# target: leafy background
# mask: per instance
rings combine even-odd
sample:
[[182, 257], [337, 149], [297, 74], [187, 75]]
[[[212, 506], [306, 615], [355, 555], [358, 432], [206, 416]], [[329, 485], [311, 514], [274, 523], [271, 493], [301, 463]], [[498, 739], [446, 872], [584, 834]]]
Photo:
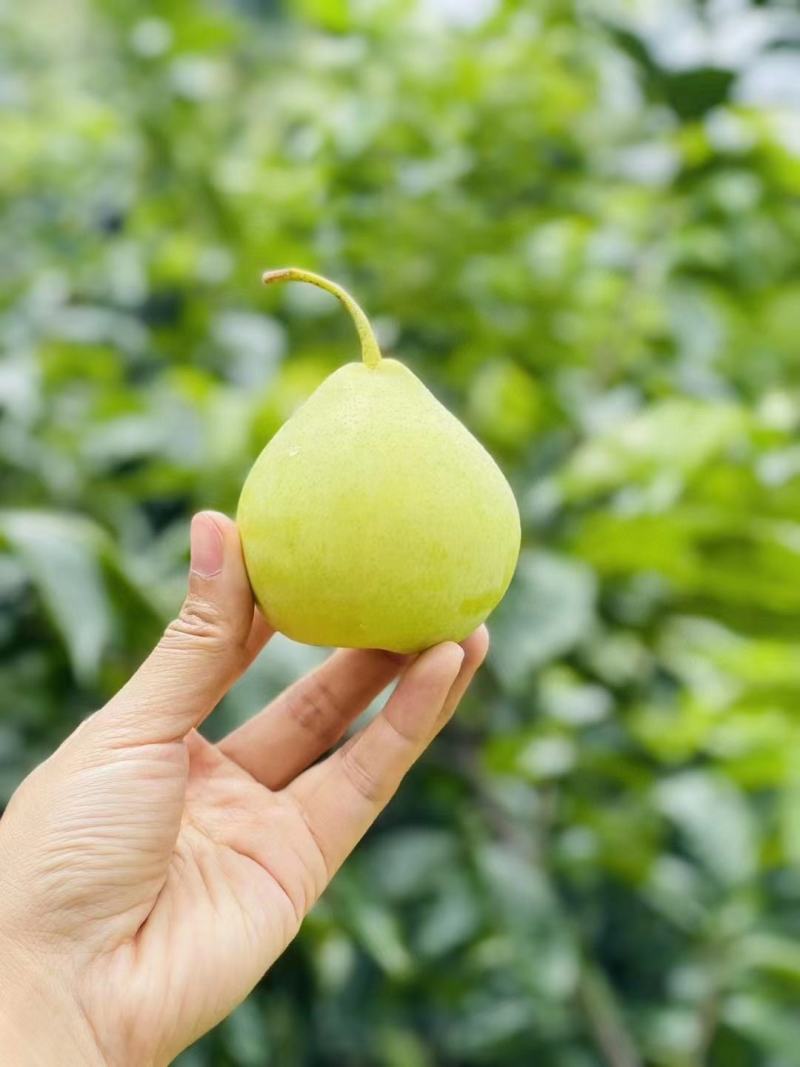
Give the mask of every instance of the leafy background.
[[[524, 549], [514, 586], [493, 621], [493, 654], [465, 707], [316, 910], [286, 957], [228, 1022], [180, 1059], [181, 1067], [523, 1067], [701, 1067], [791, 1067], [800, 1063], [800, 658], [797, 647], [800, 588], [800, 25], [795, 5], [723, 0], [373, 0], [70, 0], [0, 1], [0, 798], [135, 667], [181, 598], [190, 513], [206, 505], [232, 511], [243, 476], [268, 436], [331, 369], [355, 354], [352, 327], [330, 298], [300, 286], [262, 293], [259, 270], [296, 261], [348, 283], [375, 318], [385, 347], [409, 363], [496, 453], [514, 484], [524, 517]], [[213, 718], [212, 731], [227, 730], [321, 654], [279, 640]]]

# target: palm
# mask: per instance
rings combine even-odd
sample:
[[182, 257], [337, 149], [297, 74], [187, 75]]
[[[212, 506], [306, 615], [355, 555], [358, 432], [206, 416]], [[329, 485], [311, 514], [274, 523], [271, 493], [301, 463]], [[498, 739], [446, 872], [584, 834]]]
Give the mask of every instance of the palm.
[[[249, 952], [256, 956], [253, 982], [263, 971], [264, 956], [275, 959], [295, 935], [302, 920], [327, 883], [326, 865], [298, 806], [285, 791], [273, 791], [258, 782], [219, 749], [196, 737], [194, 741], [184, 816], [161, 900], [167, 909], [187, 916], [187, 924], [195, 930], [212, 930], [215, 922], [225, 938], [216, 936], [206, 948], [224, 970], [225, 956], [236, 961], [237, 983], [249, 984], [241, 967]], [[150, 915], [153, 922], [158, 920], [158, 906]], [[218, 981], [224, 972], [215, 969]]]
[[[301, 920], [327, 882], [324, 862], [298, 806], [284, 792], [271, 792], [215, 747], [194, 734], [190, 744], [191, 755], [185, 805], [176, 842], [168, 860], [162, 888], [146, 920], [133, 941], [126, 940], [103, 964], [123, 973], [126, 986], [140, 994], [128, 1004], [142, 1034], [156, 1036], [166, 1058], [173, 1054], [172, 1034], [180, 1047], [187, 1032], [200, 1034], [225, 1016], [246, 994], [297, 933]], [[180, 1016], [164, 1010], [174, 989], [181, 989]], [[150, 1061], [150, 1050], [141, 1049], [142, 1062]], [[102, 990], [107, 975], [101, 974], [98, 986]]]

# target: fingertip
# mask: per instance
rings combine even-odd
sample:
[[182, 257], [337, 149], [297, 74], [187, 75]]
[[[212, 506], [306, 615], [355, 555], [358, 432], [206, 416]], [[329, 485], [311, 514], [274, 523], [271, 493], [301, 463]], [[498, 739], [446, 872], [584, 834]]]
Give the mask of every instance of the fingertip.
[[251, 632], [253, 621], [253, 598], [244, 563], [238, 529], [234, 521], [222, 512], [208, 509], [193, 515], [190, 531], [190, 556], [189, 599], [200, 598], [215, 605], [233, 629], [232, 640], [245, 645]]
[[233, 519], [226, 514], [220, 511], [212, 509], [205, 509], [198, 514], [207, 516], [211, 519], [221, 528], [223, 532], [232, 530], [236, 528], [236, 524]]
[[220, 574], [223, 567], [225, 552], [225, 543], [224, 530], [217, 521], [215, 512], [203, 511], [193, 515], [190, 527], [190, 569], [192, 574], [205, 579], [210, 579]]
[[422, 679], [426, 676], [435, 677], [455, 677], [460, 669], [465, 655], [464, 650], [457, 642], [447, 641], [430, 647], [421, 653], [408, 664], [404, 674]]
[[443, 711], [442, 721], [446, 721], [453, 713], [481, 665], [488, 651], [489, 643], [489, 634], [486, 625], [481, 625], [468, 637], [460, 645], [463, 655], [463, 661], [452, 683], [448, 698], [445, 703]]
[[448, 650], [448, 654], [457, 656], [462, 660], [464, 656], [464, 648], [458, 643], [453, 641], [443, 642], [442, 647]]
[[461, 667], [466, 655], [465, 650], [459, 643], [448, 641], [435, 646], [434, 650], [437, 654], [437, 662], [441, 662], [442, 666], [447, 665], [453, 674], [457, 674]]
[[226, 561], [226, 565], [232, 561], [236, 561], [237, 567], [244, 561], [240, 536], [237, 524], [233, 519], [224, 513], [214, 510], [209, 510], [204, 512], [220, 531], [224, 541]]
[[460, 644], [464, 650], [466, 659], [471, 663], [475, 664], [476, 667], [484, 662], [490, 646], [490, 637], [488, 628], [485, 624], [481, 624], [475, 631]]
[[242, 556], [238, 529], [234, 520], [222, 512], [211, 509], [205, 509], [193, 515], [190, 526], [190, 570], [192, 574], [204, 578], [213, 578], [219, 575], [231, 560]]

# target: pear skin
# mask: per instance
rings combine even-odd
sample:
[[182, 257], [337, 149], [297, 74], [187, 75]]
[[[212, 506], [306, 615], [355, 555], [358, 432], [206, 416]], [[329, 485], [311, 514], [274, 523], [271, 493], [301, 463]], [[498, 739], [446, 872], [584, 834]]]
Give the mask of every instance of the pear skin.
[[363, 362], [346, 364], [330, 375], [269, 441], [252, 468], [242, 488], [237, 517], [249, 579], [260, 608], [270, 624], [294, 640], [315, 645], [380, 648], [399, 653], [415, 653], [444, 640], [462, 641], [484, 620], [504, 595], [514, 572], [520, 548], [520, 520], [514, 496], [500, 469], [485, 449], [403, 363], [382, 358], [366, 317], [348, 294], [333, 283], [295, 268], [265, 274], [265, 281], [293, 278], [318, 284], [339, 296], [354, 316], [362, 344]]

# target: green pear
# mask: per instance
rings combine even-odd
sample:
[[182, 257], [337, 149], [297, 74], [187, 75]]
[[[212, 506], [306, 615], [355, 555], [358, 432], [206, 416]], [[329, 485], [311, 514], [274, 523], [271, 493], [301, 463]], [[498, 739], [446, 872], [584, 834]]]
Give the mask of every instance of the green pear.
[[383, 357], [366, 316], [346, 291], [324, 278], [294, 267], [265, 273], [264, 283], [294, 279], [314, 284], [338, 296], [353, 317], [361, 341], [362, 361], [345, 364], [329, 376], [271, 439], [254, 464], [243, 486], [237, 516], [249, 579], [262, 612], [272, 626], [294, 640], [316, 645], [377, 648], [411, 654], [444, 640], [462, 641], [485, 619], [505, 593], [514, 571], [520, 548], [520, 519], [512, 491], [489, 453], [402, 363]]

